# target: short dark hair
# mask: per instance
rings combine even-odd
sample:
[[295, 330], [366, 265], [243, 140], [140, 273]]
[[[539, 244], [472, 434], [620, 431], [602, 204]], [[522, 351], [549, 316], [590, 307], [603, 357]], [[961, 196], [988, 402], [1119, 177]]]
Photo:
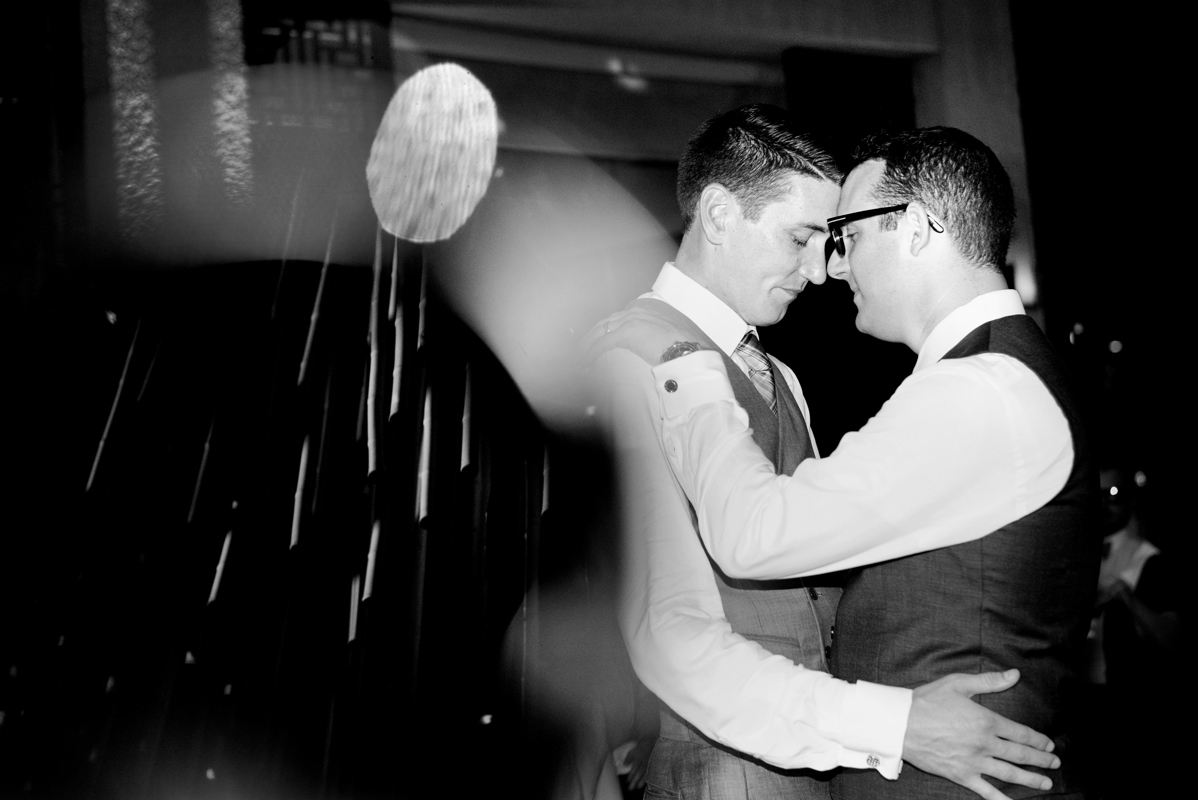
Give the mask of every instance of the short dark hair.
[[685, 232], [691, 226], [701, 194], [706, 186], [717, 182], [731, 191], [749, 219], [757, 221], [765, 205], [779, 198], [785, 190], [784, 182], [789, 172], [818, 179], [839, 182], [843, 174], [832, 157], [814, 144], [808, 136], [798, 131], [790, 114], [779, 107], [763, 104], [753, 104], [720, 114], [706, 121], [689, 140], [678, 166], [677, 198]]
[[[884, 161], [884, 171], [873, 191], [874, 199], [883, 204], [896, 204], [917, 201], [942, 223], [962, 256], [978, 266], [1000, 272], [1004, 264], [1015, 217], [1014, 193], [1008, 174], [995, 154], [980, 140], [958, 129], [946, 127], [930, 127], [893, 134], [879, 133], [868, 136], [859, 143], [853, 154], [853, 167], [870, 160]], [[882, 229], [891, 230], [897, 225], [898, 214], [888, 214], [879, 219]]]

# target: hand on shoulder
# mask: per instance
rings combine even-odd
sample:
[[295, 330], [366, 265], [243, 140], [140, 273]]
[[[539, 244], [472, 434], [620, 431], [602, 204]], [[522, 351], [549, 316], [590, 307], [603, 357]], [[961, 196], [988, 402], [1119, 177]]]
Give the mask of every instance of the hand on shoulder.
[[652, 367], [661, 363], [662, 354], [672, 345], [687, 338], [687, 334], [668, 321], [643, 308], [633, 307], [611, 315], [593, 327], [581, 342], [584, 367], [589, 367], [603, 354], [615, 348], [624, 348], [634, 353]]

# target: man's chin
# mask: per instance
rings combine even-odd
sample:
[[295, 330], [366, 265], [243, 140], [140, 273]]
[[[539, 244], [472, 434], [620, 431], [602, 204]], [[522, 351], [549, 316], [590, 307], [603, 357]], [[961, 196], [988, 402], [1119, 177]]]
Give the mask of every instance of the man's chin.
[[855, 326], [858, 331], [867, 335], [871, 335], [868, 327], [868, 323], [864, 320], [862, 311], [858, 309], [855, 319]]
[[787, 310], [787, 305], [780, 308], [772, 308], [762, 309], [762, 311], [751, 318], [745, 318], [745, 321], [749, 324], [756, 327], [766, 327], [779, 323], [784, 317]]
[[866, 320], [861, 295], [857, 292], [853, 292], [853, 302], [856, 310], [855, 319], [855, 326], [859, 332], [868, 334], [868, 324]]
[[766, 327], [777, 324], [779, 322], [785, 317], [787, 309], [788, 308], [784, 307], [776, 313], [769, 321], [764, 321], [756, 323], [755, 324], [760, 327]]

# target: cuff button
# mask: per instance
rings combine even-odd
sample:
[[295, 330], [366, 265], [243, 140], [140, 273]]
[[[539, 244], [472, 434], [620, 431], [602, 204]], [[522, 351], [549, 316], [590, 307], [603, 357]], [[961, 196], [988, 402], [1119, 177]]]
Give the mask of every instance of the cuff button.
[[676, 381], [671, 379], [664, 382], [664, 387], [666, 391], [672, 393], [677, 391], [678, 385]]

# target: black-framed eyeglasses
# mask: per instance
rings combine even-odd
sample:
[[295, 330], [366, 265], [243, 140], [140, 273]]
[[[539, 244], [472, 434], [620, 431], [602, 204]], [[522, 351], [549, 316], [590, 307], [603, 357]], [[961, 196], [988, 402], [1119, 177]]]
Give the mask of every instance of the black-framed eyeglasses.
[[[842, 258], [846, 255], [846, 248], [843, 235], [843, 226], [850, 222], [884, 214], [905, 211], [910, 203], [895, 205], [865, 210], [828, 218], [827, 223], [830, 234], [825, 245], [825, 251], [826, 261], [830, 261], [833, 250]], [[944, 229], [941, 223], [929, 214], [929, 225], [936, 233], [943, 233]]]

